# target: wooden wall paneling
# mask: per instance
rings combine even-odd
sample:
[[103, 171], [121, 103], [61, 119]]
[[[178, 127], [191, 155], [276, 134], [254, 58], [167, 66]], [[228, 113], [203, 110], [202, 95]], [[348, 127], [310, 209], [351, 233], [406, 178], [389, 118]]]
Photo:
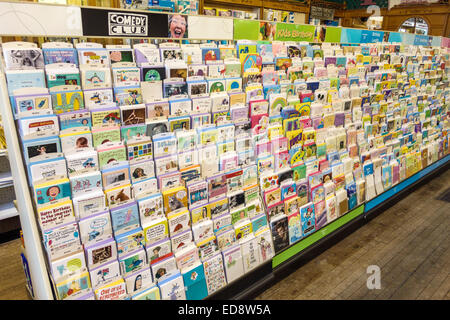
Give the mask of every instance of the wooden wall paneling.
[[280, 2], [282, 1], [267, 0], [263, 0], [262, 3], [263, 3], [263, 7], [267, 9], [273, 9], [277, 10], [290, 11], [309, 14], [310, 9], [308, 4], [298, 3], [291, 1], [286, 1]]
[[87, 0], [87, 6], [96, 6], [97, 2], [96, 0]]
[[448, 13], [447, 16], [446, 20], [445, 33], [443, 36], [448, 37], [450, 37], [450, 13]]
[[223, 6], [228, 7], [235, 6], [241, 8], [253, 9], [256, 7], [261, 7], [262, 5], [262, 0], [205, 0], [204, 3], [204, 7], [217, 6]]
[[429, 29], [429, 35], [438, 36], [445, 36], [446, 30], [446, 25], [449, 13], [449, 8], [445, 5], [435, 4], [437, 5], [401, 7], [395, 7], [384, 14], [383, 24], [383, 28], [388, 30], [397, 31], [403, 22], [412, 17], [419, 17], [423, 19], [428, 23]]
[[339, 9], [335, 9], [334, 13], [334, 17], [337, 18], [341, 18], [341, 19], [345, 17], [345, 10], [341, 9], [343, 10]]
[[204, 0], [199, 0], [199, 10], [198, 8], [199, 12], [198, 13], [202, 15], [203, 14], [204, 6]]
[[203, 9], [206, 7], [211, 7], [221, 9], [242, 10], [246, 11], [253, 12], [255, 8], [260, 8], [260, 19], [262, 19], [262, 10], [261, 12], [262, 4], [262, 0], [226, 0], [228, 1], [222, 0], [201, 0], [202, 4], [203, 5], [199, 5], [199, 13], [203, 15]]
[[[383, 23], [382, 30], [393, 31], [397, 31], [402, 23], [409, 18], [414, 17], [421, 17], [429, 24], [429, 35], [438, 36], [449, 36], [450, 30], [450, 24], [449, 20], [450, 16], [448, 5], [434, 4], [436, 5], [421, 6], [395, 7], [390, 10], [383, 8], [380, 11], [380, 15], [383, 16]], [[365, 17], [372, 16], [366, 9], [359, 9], [357, 10], [343, 10], [343, 12], [336, 10], [336, 15], [344, 13], [341, 22], [343, 27], [361, 27], [354, 25], [354, 18]]]

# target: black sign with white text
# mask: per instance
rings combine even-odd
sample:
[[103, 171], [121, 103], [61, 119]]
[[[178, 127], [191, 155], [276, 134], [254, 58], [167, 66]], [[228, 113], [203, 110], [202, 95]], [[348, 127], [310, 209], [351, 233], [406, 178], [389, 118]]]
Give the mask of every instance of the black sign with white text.
[[126, 37], [146, 37], [167, 38], [169, 33], [168, 26], [168, 15], [164, 14], [145, 12], [138, 12], [100, 9], [81, 8], [83, 31], [83, 36]]
[[136, 14], [126, 14], [122, 13], [108, 12], [108, 19], [109, 35], [112, 36], [118, 35], [123, 36], [147, 36], [148, 32], [148, 18], [146, 15]]

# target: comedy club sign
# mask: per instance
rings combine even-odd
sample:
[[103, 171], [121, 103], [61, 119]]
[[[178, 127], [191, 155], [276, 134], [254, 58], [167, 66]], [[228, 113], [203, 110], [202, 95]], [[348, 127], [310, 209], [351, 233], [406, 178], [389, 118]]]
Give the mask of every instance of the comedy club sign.
[[108, 16], [109, 36], [115, 36], [117, 35], [124, 36], [130, 35], [147, 37], [148, 23], [148, 17], [140, 14], [126, 14], [122, 13], [108, 12]]
[[131, 35], [136, 36], [147, 36], [148, 32], [148, 17], [144, 15], [138, 14], [130, 14], [110, 12], [109, 11], [108, 16], [109, 36], [127, 36]]
[[120, 37], [150, 37], [167, 38], [169, 33], [168, 24], [168, 15], [148, 12], [138, 12], [115, 10], [111, 10], [88, 8], [81, 8], [83, 31], [84, 36]]

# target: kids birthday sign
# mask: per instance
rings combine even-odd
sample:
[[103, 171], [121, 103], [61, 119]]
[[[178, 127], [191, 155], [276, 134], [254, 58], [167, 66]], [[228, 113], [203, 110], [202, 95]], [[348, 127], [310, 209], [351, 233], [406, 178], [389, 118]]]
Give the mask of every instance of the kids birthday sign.
[[276, 27], [275, 38], [274, 40], [283, 41], [302, 41], [313, 42], [315, 27], [310, 25], [299, 25], [293, 24], [277, 23]]

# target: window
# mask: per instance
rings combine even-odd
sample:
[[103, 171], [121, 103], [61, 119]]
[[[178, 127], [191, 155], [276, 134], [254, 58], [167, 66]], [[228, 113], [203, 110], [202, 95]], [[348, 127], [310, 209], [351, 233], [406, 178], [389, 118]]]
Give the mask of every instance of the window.
[[423, 19], [418, 17], [412, 17], [403, 22], [398, 31], [401, 32], [413, 33], [417, 34], [428, 35], [428, 26], [427, 22]]

